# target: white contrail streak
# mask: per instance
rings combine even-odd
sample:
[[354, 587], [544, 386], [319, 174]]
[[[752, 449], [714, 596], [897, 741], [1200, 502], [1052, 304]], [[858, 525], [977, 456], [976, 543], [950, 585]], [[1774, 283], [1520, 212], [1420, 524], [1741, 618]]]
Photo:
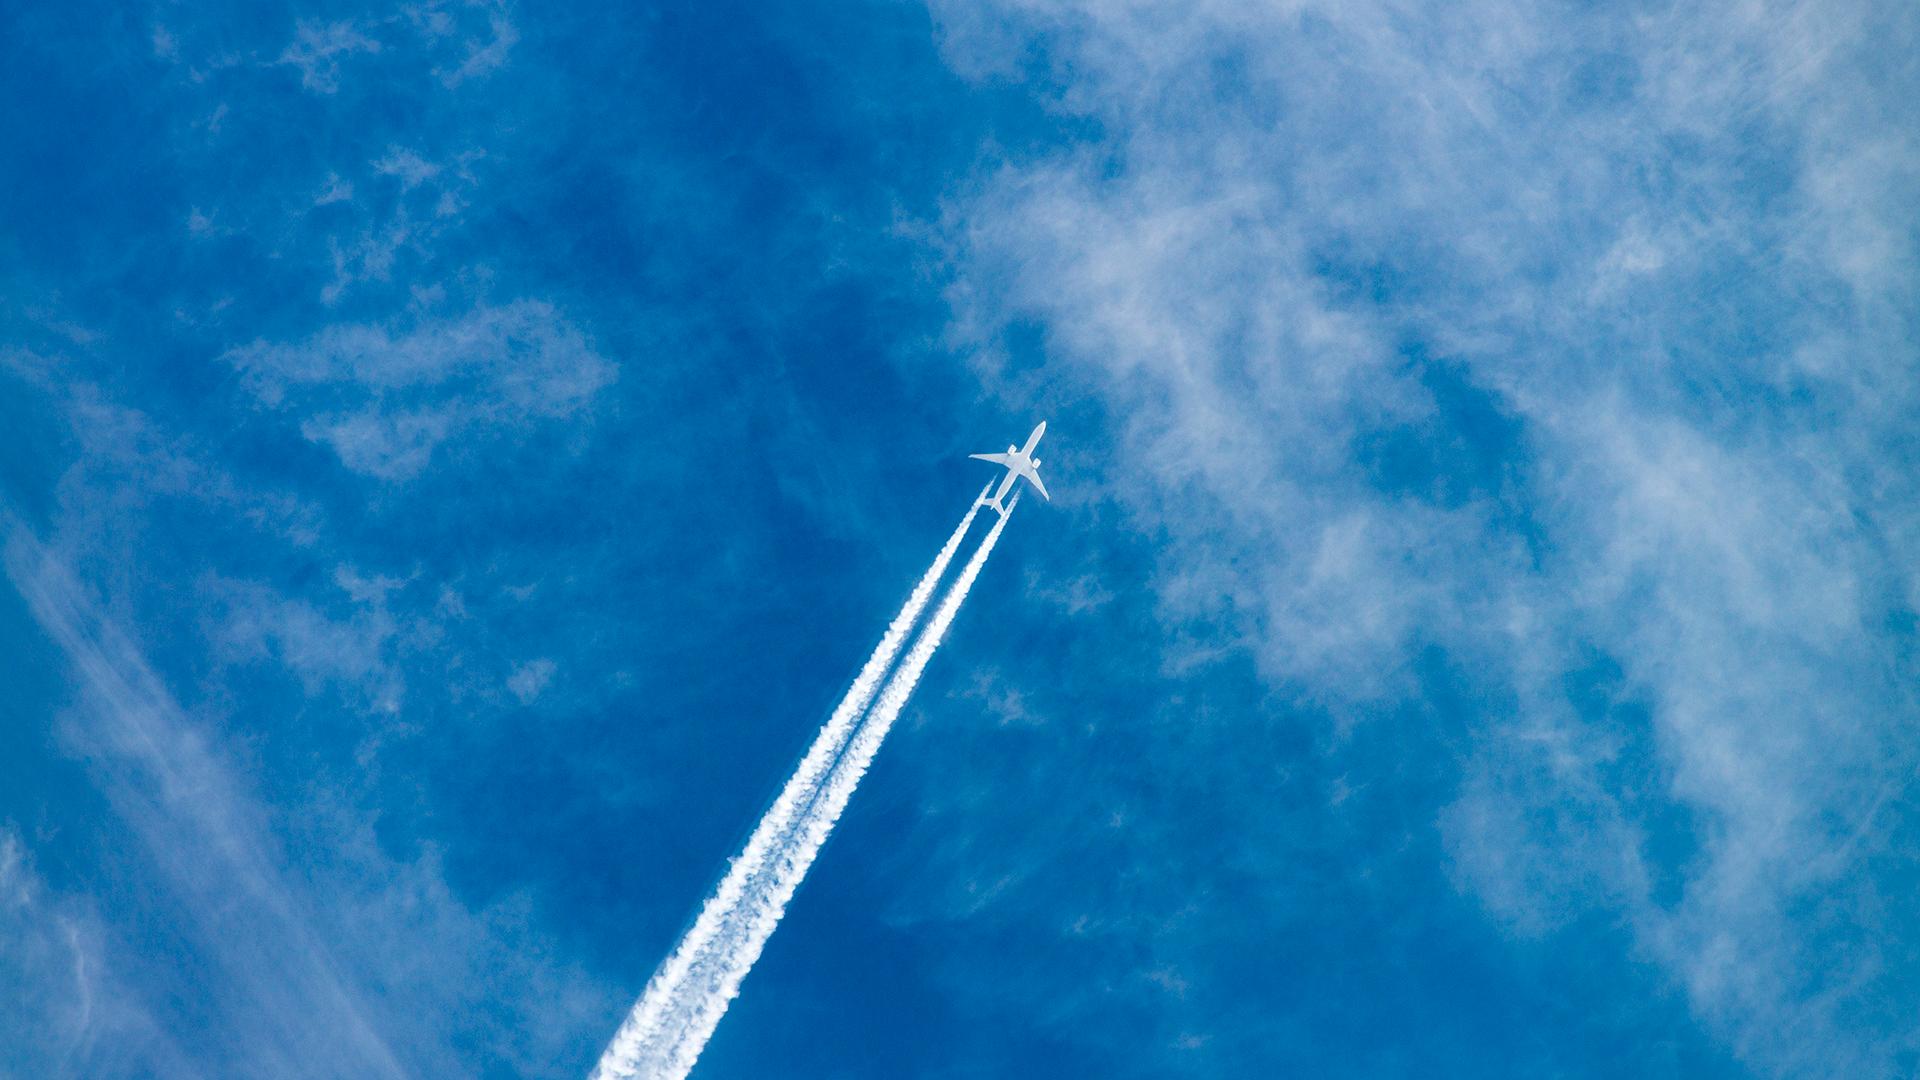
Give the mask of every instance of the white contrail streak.
[[[731, 913], [723, 932], [709, 944], [709, 952], [696, 961], [706, 977], [672, 1014], [675, 1022], [659, 1028], [655, 1039], [637, 1049], [625, 1071], [608, 1071], [605, 1057], [596, 1076], [682, 1080], [689, 1072], [782, 917], [786, 907], [860, 782], [1004, 529], [1007, 517], [1002, 515], [969, 560], [841, 757], [797, 822], [790, 840], [773, 853], [765, 875], [748, 889], [738, 910]], [[1009, 516], [1018, 496], [1008, 507]]]
[[[592, 1075], [593, 1080], [685, 1076], [763, 945], [819, 846], [816, 841], [796, 868], [795, 838], [813, 835], [809, 822], [824, 784], [828, 783], [856, 722], [872, 701], [877, 687], [925, 607], [979, 510], [978, 501], [965, 515], [896, 616], [846, 694], [692, 926], [653, 978], [604, 1052]], [[1002, 517], [954, 587], [970, 583], [1004, 523]], [[912, 664], [927, 639], [924, 633], [906, 663]], [[950, 623], [952, 597], [940, 609]]]

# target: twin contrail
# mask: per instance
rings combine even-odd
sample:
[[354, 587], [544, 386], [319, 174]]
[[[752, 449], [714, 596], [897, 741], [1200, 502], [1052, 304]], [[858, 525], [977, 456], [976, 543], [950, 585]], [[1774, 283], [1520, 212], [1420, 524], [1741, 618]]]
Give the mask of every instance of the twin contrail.
[[1010, 504], [974, 552], [884, 689], [879, 685], [939, 583], [983, 503], [976, 500], [916, 586], [796, 769], [691, 927], [649, 983], [592, 1072], [592, 1080], [684, 1078], [691, 1069], [842, 812], [993, 549], [1014, 506]]

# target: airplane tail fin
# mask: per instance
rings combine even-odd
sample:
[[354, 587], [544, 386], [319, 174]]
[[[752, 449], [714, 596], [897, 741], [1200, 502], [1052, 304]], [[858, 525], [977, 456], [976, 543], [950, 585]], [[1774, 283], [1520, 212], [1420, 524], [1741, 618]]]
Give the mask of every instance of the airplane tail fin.
[[991, 480], [981, 491], [976, 498], [974, 505], [994, 510], [1000, 517], [1005, 517], [1010, 508], [1006, 505], [1004, 500], [989, 496], [989, 492], [993, 489], [994, 484]]

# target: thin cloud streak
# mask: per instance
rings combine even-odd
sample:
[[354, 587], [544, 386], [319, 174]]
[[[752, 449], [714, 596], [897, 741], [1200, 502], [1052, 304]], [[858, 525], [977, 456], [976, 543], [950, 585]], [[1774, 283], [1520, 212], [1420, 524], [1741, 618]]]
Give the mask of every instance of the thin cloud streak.
[[63, 563], [16, 522], [0, 516], [5, 571], [44, 631], [63, 651], [81, 688], [79, 706], [70, 716], [64, 738], [100, 777], [101, 789], [138, 837], [211, 956], [236, 990], [221, 1019], [246, 1039], [233, 1040], [246, 1056], [229, 1064], [247, 1073], [291, 1077], [339, 1076], [400, 1077], [407, 1073], [369, 1016], [368, 1009], [282, 880], [269, 848], [266, 828], [130, 640], [100, 613]]
[[[688, 932], [652, 979], [604, 1053], [593, 1074], [594, 1078], [635, 1077], [663, 1033], [684, 1032], [696, 1002], [710, 996], [722, 973], [709, 970], [712, 963], [725, 959], [733, 950], [714, 951], [714, 942], [730, 938], [743, 910], [751, 910], [768, 886], [769, 872], [782, 851], [788, 849], [846, 747], [859, 718], [865, 713], [979, 512], [977, 501], [965, 514], [900, 609], [801, 762]], [[746, 970], [742, 968], [713, 1017], [714, 1025]]]

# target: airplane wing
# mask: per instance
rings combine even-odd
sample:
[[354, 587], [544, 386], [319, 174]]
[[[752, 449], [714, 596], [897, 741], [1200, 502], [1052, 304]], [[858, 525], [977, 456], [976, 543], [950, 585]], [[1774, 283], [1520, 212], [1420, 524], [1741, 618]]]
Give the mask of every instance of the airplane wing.
[[1017, 467], [1013, 455], [1008, 453], [998, 453], [986, 454], [970, 454], [969, 458], [987, 461], [1012, 469]]
[[1022, 477], [1026, 479], [1044, 500], [1050, 501], [1050, 497], [1036, 470], [1027, 467], [1019, 470]]

